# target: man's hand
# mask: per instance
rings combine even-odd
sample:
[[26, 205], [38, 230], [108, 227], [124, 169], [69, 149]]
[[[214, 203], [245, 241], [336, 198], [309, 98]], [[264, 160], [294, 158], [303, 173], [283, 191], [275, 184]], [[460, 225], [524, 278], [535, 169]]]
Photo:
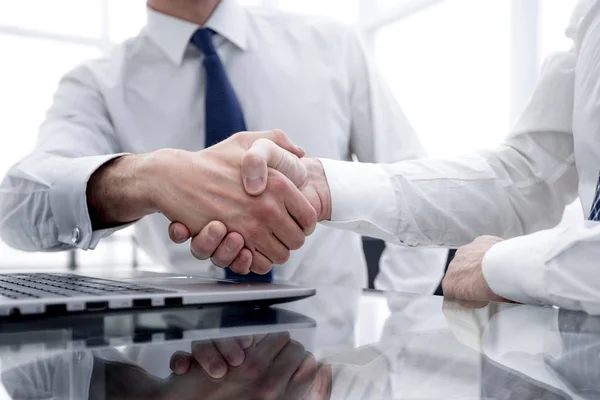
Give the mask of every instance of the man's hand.
[[[264, 139], [260, 139], [255, 142], [245, 155], [242, 162], [242, 177], [247, 192], [258, 197], [265, 191], [269, 171], [277, 170], [282, 173], [295, 184], [317, 212], [317, 221], [331, 220], [331, 196], [328, 183], [322, 166], [319, 160], [311, 158], [299, 159], [272, 141]], [[253, 257], [246, 249], [242, 249], [244, 242], [242, 235], [227, 229], [223, 223], [214, 220], [202, 230], [199, 235], [193, 238], [191, 246], [195, 254], [202, 254], [203, 259], [211, 257], [214, 264], [223, 267], [230, 266], [234, 272], [243, 274], [249, 272], [241, 268], [243, 264], [240, 259], [247, 261]], [[171, 239], [177, 243], [183, 243], [192, 236], [190, 230], [182, 223], [173, 223], [169, 229]], [[209, 235], [210, 230], [214, 232], [214, 236]]]
[[274, 333], [254, 337], [250, 347], [246, 349], [246, 357], [242, 363], [217, 379], [208, 376], [203, 365], [213, 355], [214, 347], [213, 342], [194, 343], [193, 354], [176, 352], [171, 361], [171, 365], [178, 364], [174, 374], [166, 380], [161, 398], [168, 399], [197, 399], [201, 398], [220, 399], [254, 399], [259, 398], [292, 399], [322, 398], [315, 390], [323, 385], [316, 385], [318, 376], [319, 366], [312, 354], [306, 352], [301, 344], [290, 339], [289, 333]]
[[171, 356], [170, 365], [171, 370], [177, 375], [183, 375], [188, 372], [194, 359], [204, 371], [213, 379], [219, 379], [226, 375], [229, 369], [240, 366], [246, 359], [246, 351], [254, 344], [259, 342], [265, 337], [256, 335], [234, 338], [228, 338], [193, 342], [191, 346], [191, 353], [181, 352], [176, 352]]
[[485, 255], [490, 248], [499, 242], [504, 241], [501, 238], [489, 236], [481, 236], [471, 243], [458, 249], [454, 259], [449, 266], [448, 270], [442, 282], [444, 296], [451, 297], [458, 299], [480, 301], [492, 301], [501, 302], [507, 300], [497, 295], [491, 290], [484, 277], [482, 270], [482, 262]]
[[[300, 248], [304, 242], [304, 238], [314, 230], [317, 217], [315, 209], [291, 181], [278, 171], [270, 170], [267, 175], [262, 177], [261, 184], [266, 184], [266, 190], [260, 196], [252, 196], [246, 193], [240, 172], [243, 159], [256, 141], [263, 139], [301, 155], [303, 150], [296, 148], [281, 131], [248, 133], [239, 133], [214, 146], [199, 152], [190, 152], [170, 149], [137, 156], [128, 156], [98, 171], [88, 184], [88, 205], [96, 220], [103, 221], [99, 226], [129, 222], [155, 211], [162, 212], [169, 220], [181, 222], [191, 236], [199, 235], [199, 240], [216, 241], [220, 244], [225, 235], [221, 229], [224, 225], [228, 231], [238, 233], [233, 242], [226, 240], [222, 244], [229, 251], [235, 250], [238, 269], [244, 274], [251, 270], [259, 274], [268, 272], [273, 263], [284, 263], [289, 257], [289, 251]], [[125, 204], [115, 215], [115, 209], [101, 205], [114, 203]], [[206, 251], [201, 245], [191, 247], [201, 249], [203, 254], [195, 254], [201, 258]], [[223, 224], [215, 229], [211, 221], [219, 221]], [[240, 237], [247, 250], [241, 252]], [[114, 181], [123, 182], [116, 190]], [[289, 153], [289, 157], [297, 159], [296, 155]], [[132, 187], [128, 189], [126, 182], [132, 183]], [[112, 196], [117, 190], [121, 196]], [[124, 200], [137, 199], [132, 203]]]

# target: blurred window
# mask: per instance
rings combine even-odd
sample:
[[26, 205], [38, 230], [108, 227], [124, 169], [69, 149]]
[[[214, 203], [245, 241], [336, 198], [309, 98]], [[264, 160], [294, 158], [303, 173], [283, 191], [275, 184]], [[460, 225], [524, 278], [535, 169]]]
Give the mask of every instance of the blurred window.
[[102, 0], [1, 0], [0, 5], [0, 26], [29, 29], [50, 34], [59, 34], [90, 38], [98, 38], [102, 33], [102, 19], [98, 16], [102, 14], [101, 10]]
[[402, 106], [431, 156], [447, 156], [467, 152], [487, 146], [500, 140], [509, 129], [510, 77], [510, 3], [505, 0], [492, 1], [470, 0], [450, 0], [441, 2], [423, 11], [379, 29], [375, 34], [375, 53], [379, 67], [396, 97]]

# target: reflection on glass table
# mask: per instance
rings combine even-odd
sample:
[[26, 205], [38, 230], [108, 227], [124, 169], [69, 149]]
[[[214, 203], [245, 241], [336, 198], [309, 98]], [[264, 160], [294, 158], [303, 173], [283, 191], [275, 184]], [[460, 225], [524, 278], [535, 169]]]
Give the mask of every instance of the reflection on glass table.
[[[6, 398], [39, 398], [108, 399], [113, 398], [166, 399], [243, 399], [247, 398], [294, 399], [600, 399], [600, 318], [556, 309], [507, 304], [463, 303], [437, 297], [354, 290], [334, 287], [318, 290], [317, 296], [294, 303], [263, 309], [223, 308], [121, 313], [117, 315], [79, 317], [76, 321], [65, 318], [1, 326], [0, 345], [1, 382]], [[216, 376], [212, 367], [221, 362], [226, 363]]]

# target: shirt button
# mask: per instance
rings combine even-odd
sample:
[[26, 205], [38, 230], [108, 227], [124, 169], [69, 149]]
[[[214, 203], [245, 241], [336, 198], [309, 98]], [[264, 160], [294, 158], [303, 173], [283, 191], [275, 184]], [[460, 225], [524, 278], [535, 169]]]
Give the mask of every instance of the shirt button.
[[80, 231], [81, 230], [77, 227], [73, 229], [71, 239], [73, 244], [77, 244], [79, 242], [81, 234]]

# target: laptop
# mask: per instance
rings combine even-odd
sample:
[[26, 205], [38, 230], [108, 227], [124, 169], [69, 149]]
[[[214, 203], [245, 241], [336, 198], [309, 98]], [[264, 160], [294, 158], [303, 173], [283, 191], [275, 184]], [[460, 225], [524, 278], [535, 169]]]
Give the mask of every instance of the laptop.
[[275, 307], [263, 308], [244, 308], [223, 306], [194, 309], [129, 310], [116, 313], [100, 313], [68, 314], [63, 316], [31, 318], [16, 321], [0, 320], [0, 359], [4, 362], [14, 357], [21, 360], [30, 354], [39, 359], [65, 352], [99, 350], [124, 346], [133, 347], [160, 344], [182, 343], [283, 332], [294, 332], [316, 328], [316, 321], [308, 316], [292, 311]]
[[219, 280], [183, 274], [171, 274], [142, 271], [106, 273], [101, 272], [82, 275], [71, 273], [10, 273], [0, 274], [0, 318], [17, 319], [43, 315], [54, 316], [75, 313], [105, 312], [136, 309], [168, 308], [189, 306], [194, 307], [229, 305], [265, 306], [302, 299], [316, 294], [316, 289], [279, 284], [225, 280]]

